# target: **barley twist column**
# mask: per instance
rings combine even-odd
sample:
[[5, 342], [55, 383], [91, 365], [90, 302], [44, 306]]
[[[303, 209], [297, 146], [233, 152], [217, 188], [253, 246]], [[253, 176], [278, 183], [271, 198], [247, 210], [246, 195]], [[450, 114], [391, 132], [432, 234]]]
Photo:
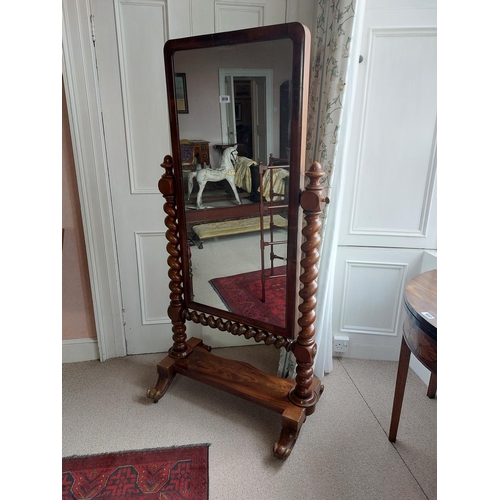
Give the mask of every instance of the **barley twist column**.
[[170, 305], [168, 308], [168, 315], [172, 321], [173, 345], [169, 352], [169, 356], [175, 358], [185, 358], [189, 352], [188, 350], [185, 321], [182, 314], [184, 308], [183, 299], [182, 274], [181, 272], [179, 235], [177, 221], [177, 214], [175, 190], [173, 171], [173, 161], [171, 156], [166, 155], [161, 166], [166, 170], [158, 184], [159, 189], [166, 201], [163, 208], [167, 216], [164, 221], [167, 228], [166, 235], [166, 239], [168, 240], [167, 249], [169, 256], [167, 260], [169, 267], [168, 275], [170, 279], [169, 287], [170, 291]]
[[290, 400], [296, 405], [307, 408], [309, 414], [313, 412], [318, 396], [312, 389], [313, 377], [313, 364], [317, 348], [315, 340], [315, 328], [314, 323], [316, 316], [315, 312], [318, 270], [316, 266], [320, 257], [318, 249], [321, 240], [319, 232], [321, 227], [320, 215], [324, 206], [323, 191], [320, 180], [325, 174], [320, 164], [315, 161], [306, 174], [310, 182], [301, 196], [300, 202], [304, 212], [306, 224], [302, 231], [305, 240], [302, 245], [303, 258], [300, 263], [303, 271], [299, 279], [303, 285], [299, 295], [302, 299], [299, 309], [300, 315], [298, 322], [301, 328], [293, 352], [297, 360], [296, 379], [296, 385], [289, 394]]

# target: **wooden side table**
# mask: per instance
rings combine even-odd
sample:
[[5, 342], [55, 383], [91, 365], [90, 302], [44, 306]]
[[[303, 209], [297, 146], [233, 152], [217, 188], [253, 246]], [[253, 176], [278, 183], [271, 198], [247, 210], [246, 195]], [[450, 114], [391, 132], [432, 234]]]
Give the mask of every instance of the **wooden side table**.
[[404, 293], [404, 303], [407, 316], [403, 325], [403, 331], [399, 363], [398, 368], [389, 436], [389, 441], [394, 442], [396, 439], [411, 353], [431, 371], [431, 376], [427, 392], [427, 396], [431, 398], [435, 397], [437, 386], [437, 270], [433, 270], [418, 275], [407, 283]]

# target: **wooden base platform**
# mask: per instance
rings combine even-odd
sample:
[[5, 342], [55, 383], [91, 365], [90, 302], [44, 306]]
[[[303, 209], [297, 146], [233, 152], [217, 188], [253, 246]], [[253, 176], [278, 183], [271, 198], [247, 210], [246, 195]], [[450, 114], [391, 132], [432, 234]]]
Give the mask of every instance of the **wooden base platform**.
[[[182, 359], [178, 359], [167, 356], [157, 365], [157, 369], [159, 377], [156, 386], [148, 391], [147, 395], [156, 403], [165, 393], [177, 373], [184, 375], [282, 414], [282, 428], [280, 436], [273, 449], [274, 456], [284, 460], [290, 455], [301, 428], [307, 416], [314, 412], [315, 406], [305, 408], [298, 406], [290, 401], [288, 395], [295, 386], [295, 381], [266, 374], [247, 363], [221, 358], [211, 353], [209, 347], [203, 344], [201, 340], [192, 338], [187, 341], [188, 346], [192, 350], [189, 355]], [[316, 394], [318, 401], [323, 390], [323, 386], [318, 378], [313, 378], [313, 390]]]

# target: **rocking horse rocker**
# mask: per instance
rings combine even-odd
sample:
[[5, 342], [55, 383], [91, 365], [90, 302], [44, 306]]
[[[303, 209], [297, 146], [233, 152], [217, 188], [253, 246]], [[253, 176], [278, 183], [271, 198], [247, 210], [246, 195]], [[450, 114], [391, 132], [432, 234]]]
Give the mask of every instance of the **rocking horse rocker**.
[[220, 167], [216, 169], [208, 168], [203, 167], [189, 174], [188, 181], [188, 200], [189, 202], [193, 188], [194, 180], [195, 178], [199, 186], [199, 190], [197, 196], [197, 209], [204, 209], [202, 201], [202, 196], [207, 182], [219, 182], [226, 179], [230, 185], [235, 196], [238, 205], [241, 205], [241, 203], [235, 183], [235, 165], [238, 154], [236, 145], [225, 149], [223, 153]]

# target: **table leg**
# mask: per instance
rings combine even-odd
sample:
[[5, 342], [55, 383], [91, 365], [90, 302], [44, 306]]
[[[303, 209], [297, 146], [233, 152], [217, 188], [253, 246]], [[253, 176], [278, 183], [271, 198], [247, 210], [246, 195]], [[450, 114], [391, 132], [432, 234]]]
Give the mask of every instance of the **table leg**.
[[400, 356], [398, 367], [393, 406], [392, 414], [389, 433], [389, 441], [394, 442], [396, 438], [400, 417], [403, 399], [406, 383], [410, 359], [411, 352], [406, 342], [403, 333], [402, 338]]
[[435, 373], [431, 373], [430, 379], [428, 387], [427, 396], [432, 399], [435, 397], [437, 389], [437, 374]]

